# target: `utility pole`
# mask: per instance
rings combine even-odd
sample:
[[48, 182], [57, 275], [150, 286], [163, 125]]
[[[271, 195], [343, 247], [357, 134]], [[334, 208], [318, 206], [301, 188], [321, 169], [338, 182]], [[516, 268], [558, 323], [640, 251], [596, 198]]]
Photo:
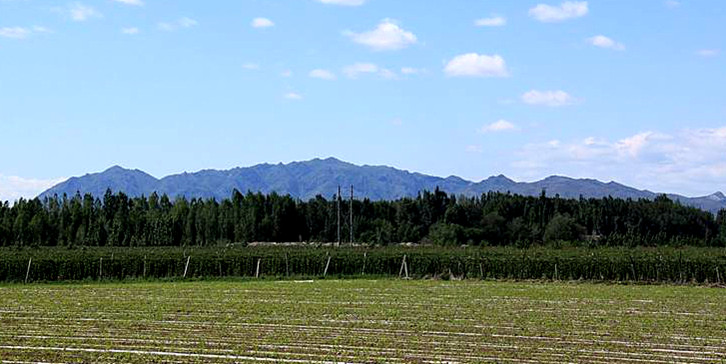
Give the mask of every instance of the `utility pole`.
[[353, 243], [354, 232], [353, 227], [353, 185], [351, 185], [350, 188], [350, 204], [349, 209], [350, 223], [349, 227], [350, 237], [349, 243]]
[[341, 226], [340, 228], [341, 216], [340, 206], [341, 200], [341, 188], [339, 184], [338, 188], [337, 201], [337, 243], [339, 247], [341, 240]]

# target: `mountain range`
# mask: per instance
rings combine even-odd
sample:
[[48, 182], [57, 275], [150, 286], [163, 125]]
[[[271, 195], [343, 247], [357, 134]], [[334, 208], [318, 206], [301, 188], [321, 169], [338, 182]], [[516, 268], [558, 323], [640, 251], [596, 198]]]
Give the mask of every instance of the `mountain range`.
[[[203, 170], [193, 173], [177, 174], [158, 179], [140, 170], [132, 170], [114, 166], [102, 172], [71, 178], [46, 190], [38, 197], [72, 195], [78, 192], [101, 197], [108, 188], [115, 192], [121, 191], [131, 196], [149, 195], [153, 192], [175, 196], [224, 199], [230, 196], [233, 190], [285, 194], [306, 200], [320, 194], [326, 198], [333, 196], [339, 186], [354, 185], [356, 197], [365, 197], [375, 200], [386, 200], [417, 195], [420, 191], [438, 188], [449, 193], [471, 196], [493, 191], [524, 195], [537, 196], [544, 190], [548, 196], [560, 195], [565, 198], [600, 198], [610, 196], [615, 198], [652, 199], [660, 194], [654, 192], [632, 188], [615, 182], [606, 183], [592, 179], [576, 179], [559, 176], [551, 176], [537, 182], [516, 182], [502, 175], [493, 176], [478, 182], [469, 181], [455, 176], [445, 178], [410, 172], [387, 166], [356, 165], [333, 158], [328, 158], [282, 164], [261, 164], [249, 167], [226, 170]], [[668, 193], [670, 198], [687, 205], [714, 212], [726, 208], [726, 196], [719, 191], [711, 195], [699, 197], [688, 197]]]

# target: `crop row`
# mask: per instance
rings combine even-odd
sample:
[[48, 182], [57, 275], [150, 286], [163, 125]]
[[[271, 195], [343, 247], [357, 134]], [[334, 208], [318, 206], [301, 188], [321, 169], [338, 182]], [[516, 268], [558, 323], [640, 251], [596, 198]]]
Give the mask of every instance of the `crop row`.
[[399, 247], [368, 248], [356, 247], [339, 248], [325, 247], [280, 247], [257, 246], [228, 248], [123, 248], [119, 249], [105, 248], [70, 250], [61, 248], [29, 249], [20, 250], [0, 249], [0, 281], [39, 281], [195, 277], [265, 277], [305, 276], [310, 277], [333, 276], [337, 277], [371, 275], [383, 276], [442, 277], [505, 279], [527, 279], [637, 281], [720, 283], [726, 270], [726, 255], [722, 249], [710, 248], [652, 248], [548, 249]]

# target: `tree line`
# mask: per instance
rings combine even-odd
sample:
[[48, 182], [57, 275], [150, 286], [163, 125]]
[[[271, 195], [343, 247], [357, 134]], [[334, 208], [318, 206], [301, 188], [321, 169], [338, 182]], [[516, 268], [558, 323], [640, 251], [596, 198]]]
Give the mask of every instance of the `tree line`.
[[[537, 197], [491, 192], [474, 197], [454, 196], [438, 190], [420, 192], [416, 197], [387, 201], [356, 200], [352, 201], [354, 241], [381, 244], [408, 242], [442, 245], [507, 245], [524, 247], [565, 242], [595, 246], [658, 246], [663, 245], [726, 246], [726, 209], [716, 214], [685, 206], [662, 195], [653, 200], [641, 199], [592, 198], [568, 199], [542, 194]], [[0, 204], [0, 246], [208, 246], [232, 243], [268, 242], [334, 242], [338, 240], [338, 204], [341, 210], [340, 229], [343, 242], [348, 241], [350, 201], [320, 196], [304, 201], [287, 195], [233, 192], [230, 198], [222, 200], [160, 196], [154, 193], [147, 197], [132, 197], [108, 190], [103, 197], [97, 198], [89, 194], [17, 200], [12, 206], [7, 202]]]

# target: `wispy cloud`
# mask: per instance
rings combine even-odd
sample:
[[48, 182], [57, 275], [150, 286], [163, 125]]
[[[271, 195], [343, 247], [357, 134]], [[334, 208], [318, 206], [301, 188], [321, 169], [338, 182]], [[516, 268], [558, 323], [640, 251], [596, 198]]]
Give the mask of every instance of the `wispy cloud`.
[[309, 72], [309, 77], [314, 78], [326, 80], [334, 80], [338, 77], [332, 72], [328, 70], [322, 69], [314, 69]]
[[698, 55], [702, 57], [714, 57], [719, 55], [720, 54], [720, 50], [718, 49], [703, 49], [696, 52], [697, 54]]
[[29, 37], [34, 34], [51, 33], [52, 31], [46, 27], [40, 26], [34, 26], [30, 28], [24, 27], [0, 27], [0, 37], [6, 38], [17, 39], [24, 39]]
[[467, 53], [455, 57], [446, 64], [444, 71], [448, 76], [459, 77], [508, 77], [508, 72], [505, 60], [499, 55], [486, 55], [474, 53]]
[[507, 24], [507, 19], [501, 16], [493, 16], [491, 17], [478, 19], [474, 21], [475, 26], [480, 27], [498, 27], [503, 26]]
[[73, 21], [85, 21], [94, 18], [100, 18], [104, 16], [101, 13], [91, 6], [87, 6], [79, 2], [76, 2], [69, 5], [67, 9], [68, 13]]
[[178, 29], [186, 28], [190, 28], [199, 24], [196, 20], [186, 17], [182, 17], [174, 21], [168, 22], [160, 22], [157, 26], [159, 30], [166, 31], [174, 31]]
[[135, 35], [140, 33], [140, 31], [138, 28], [134, 27], [125, 27], [121, 29], [121, 33], [123, 34], [130, 35]]
[[682, 4], [678, 1], [674, 0], [668, 0], [664, 2], [665, 6], [671, 9], [674, 9], [680, 6]]
[[113, 1], [127, 5], [138, 6], [143, 6], [144, 4], [145, 3], [141, 0], [113, 0]]
[[529, 15], [538, 21], [547, 23], [560, 22], [571, 19], [582, 17], [588, 14], [589, 10], [587, 1], [566, 1], [557, 6], [543, 4], [539, 4], [529, 10]]
[[259, 64], [250, 62], [246, 63], [245, 63], [240, 66], [244, 69], [249, 70], [259, 70], [260, 68]]
[[2, 27], [0, 30], [0, 37], [16, 39], [23, 39], [28, 37], [32, 33], [29, 29], [22, 27]]
[[321, 3], [328, 4], [346, 6], [358, 6], [362, 5], [367, 1], [365, 0], [316, 0], [316, 1]]
[[387, 51], [403, 49], [413, 44], [417, 43], [417, 38], [412, 32], [404, 30], [392, 19], [385, 19], [380, 22], [376, 28], [370, 31], [359, 33], [348, 31], [342, 32], [355, 42], [366, 46], [375, 51]]
[[302, 100], [303, 98], [304, 97], [300, 94], [295, 92], [289, 92], [285, 94], [282, 96], [286, 99], [291, 100]]
[[360, 75], [367, 74], [377, 75], [382, 78], [389, 79], [393, 79], [397, 78], [397, 74], [389, 69], [379, 67], [378, 65], [371, 63], [356, 63], [351, 65], [345, 66], [342, 71], [345, 76], [351, 79], [358, 79]]

